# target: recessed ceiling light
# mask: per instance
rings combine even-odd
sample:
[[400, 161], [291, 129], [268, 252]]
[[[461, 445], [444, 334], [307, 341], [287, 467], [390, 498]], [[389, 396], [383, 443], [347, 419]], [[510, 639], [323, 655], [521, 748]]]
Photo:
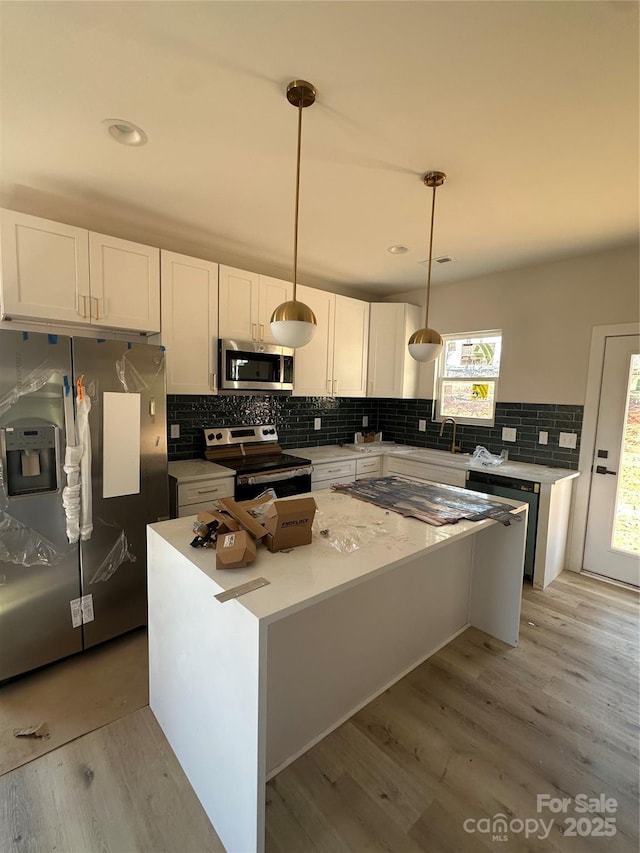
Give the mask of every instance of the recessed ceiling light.
[[403, 254], [409, 252], [409, 247], [402, 245], [393, 245], [388, 247], [387, 251], [392, 254]]
[[141, 146], [147, 143], [147, 135], [141, 128], [126, 120], [120, 119], [105, 119], [102, 123], [111, 137], [122, 144], [130, 146]]

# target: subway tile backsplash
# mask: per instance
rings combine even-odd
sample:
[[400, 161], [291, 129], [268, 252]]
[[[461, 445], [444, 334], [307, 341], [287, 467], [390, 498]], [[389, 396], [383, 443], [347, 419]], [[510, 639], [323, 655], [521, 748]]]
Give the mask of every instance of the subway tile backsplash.
[[[235, 426], [248, 424], [273, 423], [277, 426], [281, 447], [289, 448], [311, 445], [326, 445], [352, 442], [354, 433], [362, 430], [362, 417], [368, 416], [368, 430], [382, 431], [383, 439], [417, 446], [448, 450], [451, 444], [451, 425], [446, 425], [443, 438], [439, 437], [440, 424], [431, 421], [432, 401], [358, 398], [296, 397], [259, 395], [253, 396], [226, 396], [168, 395], [167, 422], [180, 425], [180, 439], [168, 438], [169, 459], [173, 461], [202, 457], [204, 452], [203, 428], [211, 426]], [[497, 403], [494, 427], [457, 425], [457, 442], [464, 452], [472, 452], [477, 445], [483, 445], [493, 454], [507, 448], [511, 460], [574, 469], [578, 467], [583, 406], [551, 404]], [[577, 433], [577, 448], [569, 449], [559, 447], [559, 432]], [[516, 443], [502, 441], [502, 427], [514, 427], [517, 431]], [[539, 431], [548, 432], [548, 445], [538, 444]], [[426, 420], [427, 432], [418, 431], [418, 421]], [[321, 430], [314, 430], [314, 418], [321, 418]]]

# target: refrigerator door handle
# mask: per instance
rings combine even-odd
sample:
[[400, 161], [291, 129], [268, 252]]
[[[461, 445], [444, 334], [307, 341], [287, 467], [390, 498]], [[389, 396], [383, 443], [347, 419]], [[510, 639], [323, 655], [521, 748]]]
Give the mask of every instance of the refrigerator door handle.
[[149, 414], [151, 417], [155, 417], [156, 413], [156, 402], [155, 398], [151, 398], [149, 401]]

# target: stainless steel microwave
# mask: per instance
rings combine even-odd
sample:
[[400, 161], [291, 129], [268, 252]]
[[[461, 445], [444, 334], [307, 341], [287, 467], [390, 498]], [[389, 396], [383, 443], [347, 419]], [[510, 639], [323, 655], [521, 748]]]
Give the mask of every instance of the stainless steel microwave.
[[289, 392], [293, 391], [294, 371], [294, 349], [252, 341], [219, 340], [219, 388], [224, 391]]

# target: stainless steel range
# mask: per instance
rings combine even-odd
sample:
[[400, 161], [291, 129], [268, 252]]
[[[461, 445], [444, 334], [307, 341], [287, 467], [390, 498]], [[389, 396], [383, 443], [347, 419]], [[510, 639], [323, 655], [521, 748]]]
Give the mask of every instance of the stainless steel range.
[[311, 491], [311, 479], [312, 465], [310, 460], [284, 453], [278, 443], [277, 431], [274, 425], [257, 425], [228, 428], [214, 427], [204, 429], [205, 458], [236, 471], [234, 495], [236, 500], [250, 500], [268, 488], [272, 488], [279, 497], [295, 495]]

